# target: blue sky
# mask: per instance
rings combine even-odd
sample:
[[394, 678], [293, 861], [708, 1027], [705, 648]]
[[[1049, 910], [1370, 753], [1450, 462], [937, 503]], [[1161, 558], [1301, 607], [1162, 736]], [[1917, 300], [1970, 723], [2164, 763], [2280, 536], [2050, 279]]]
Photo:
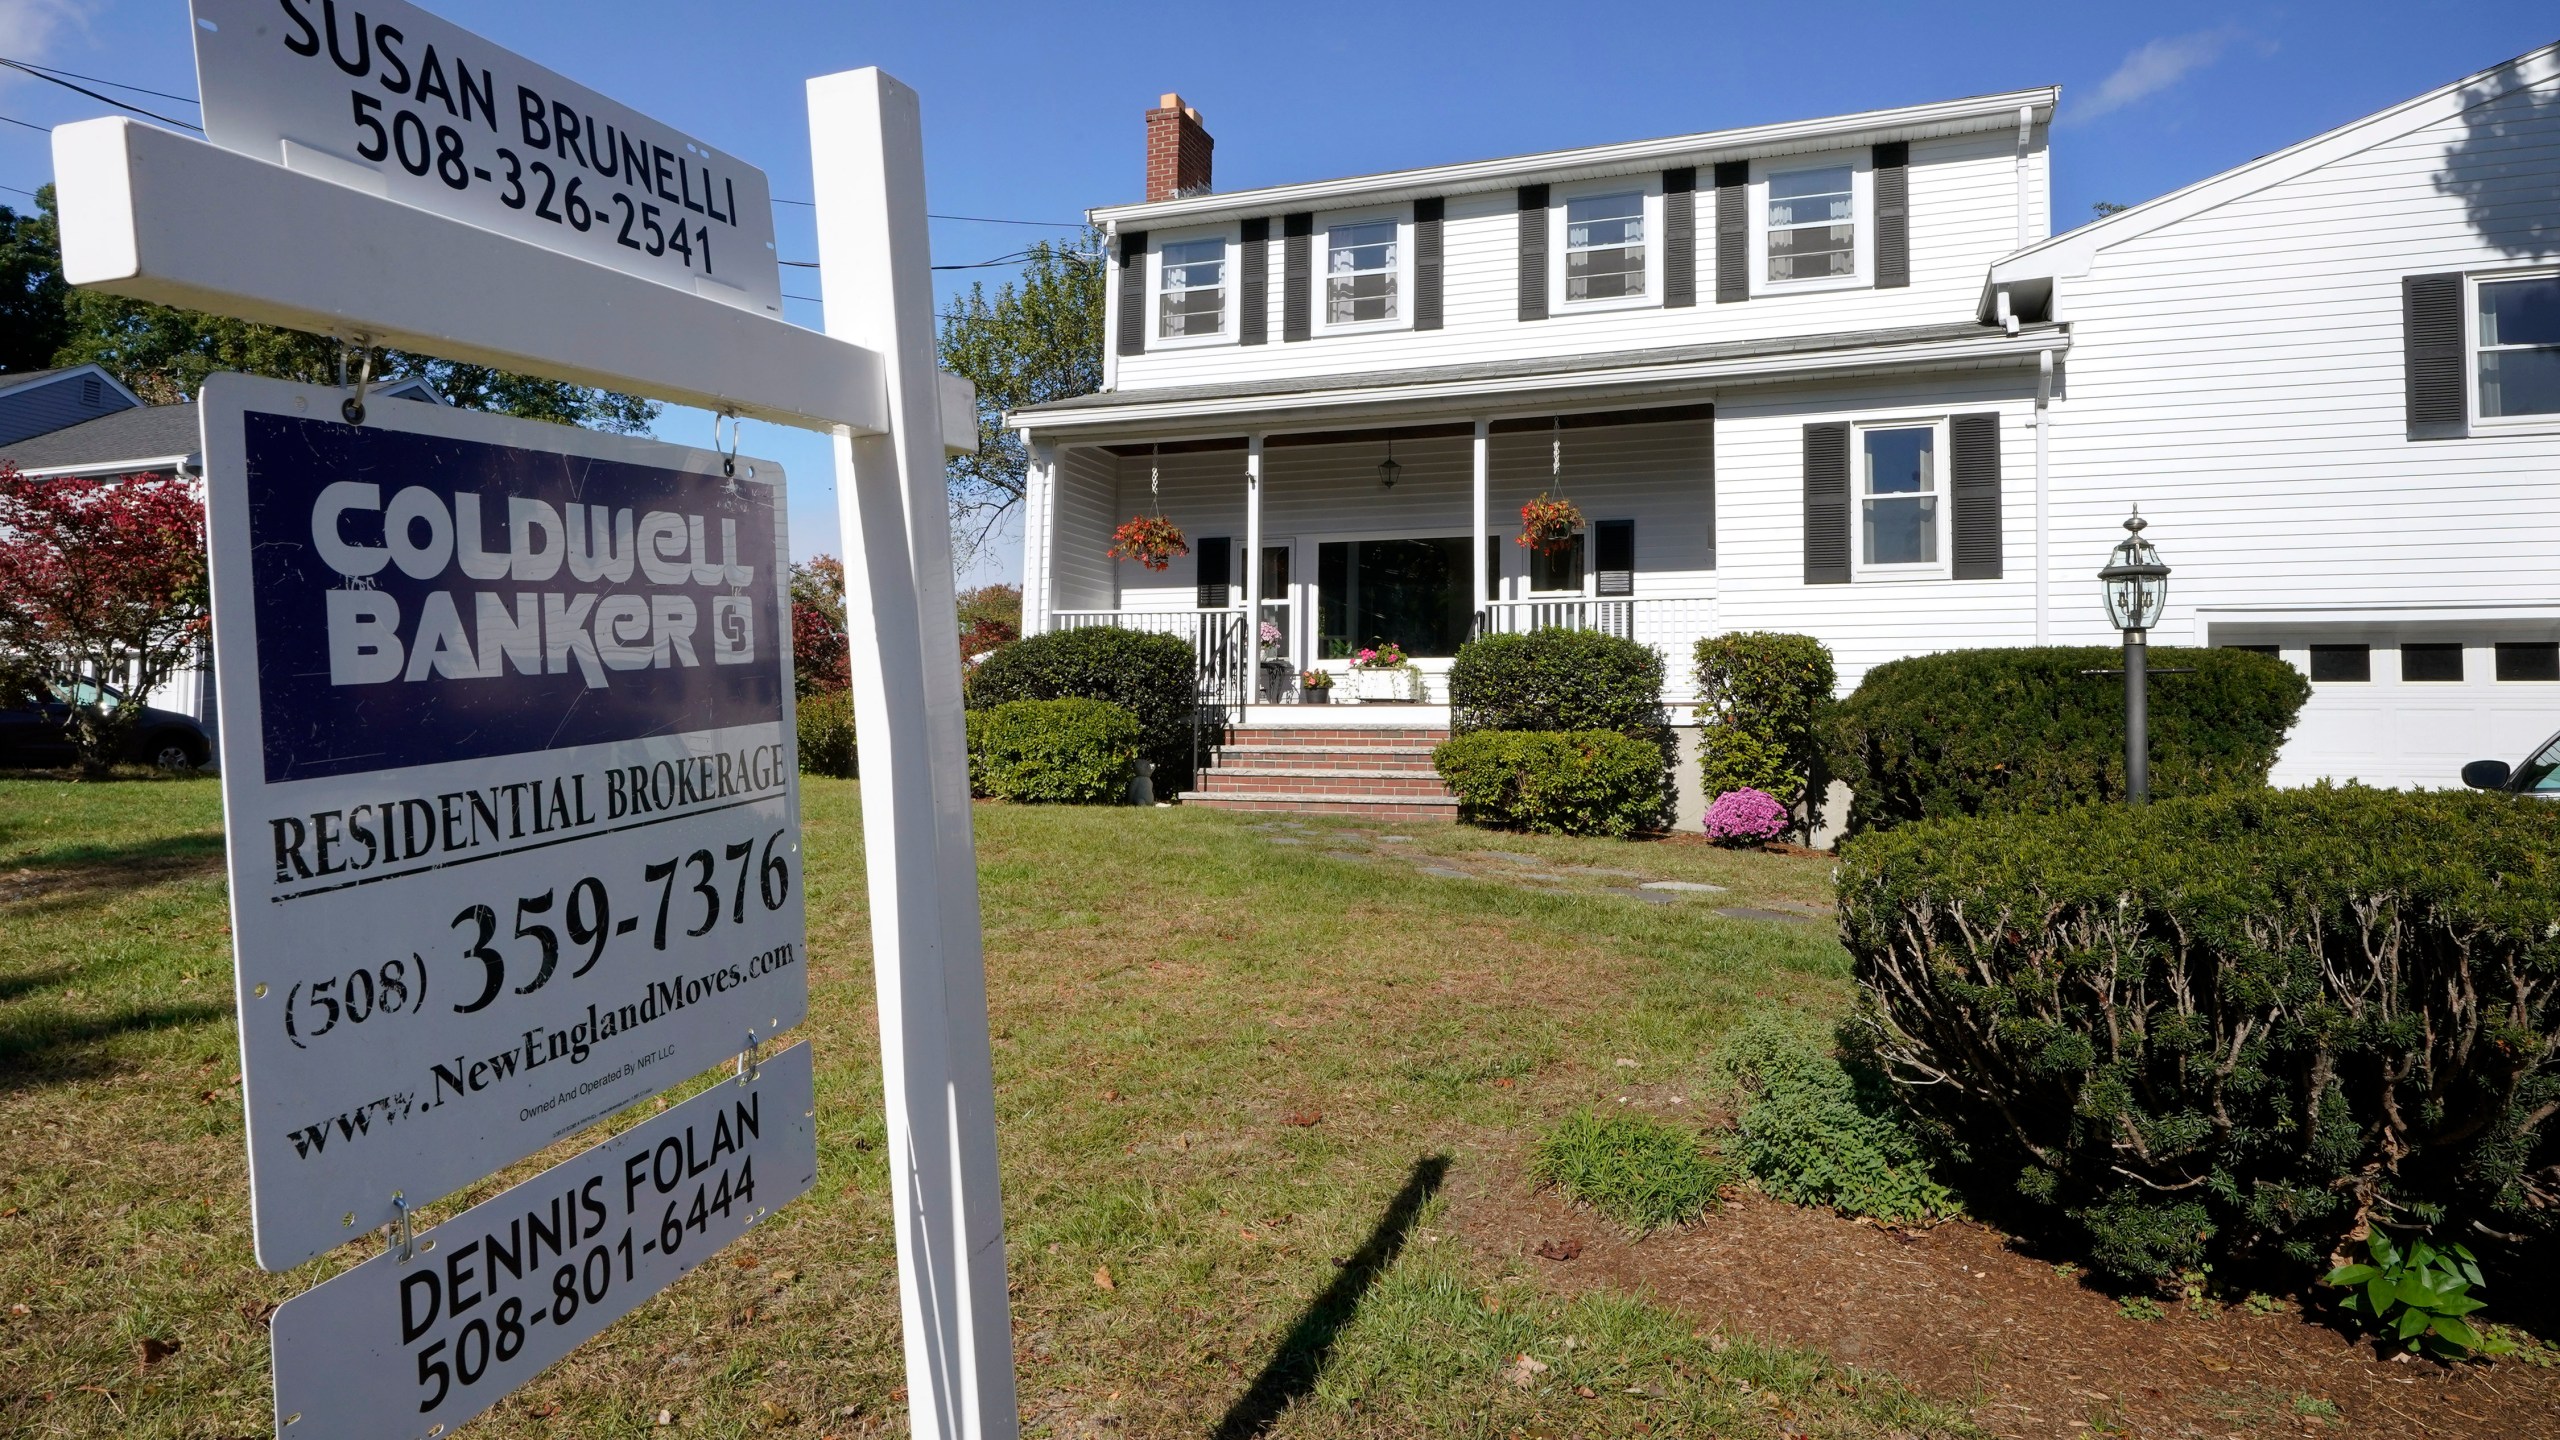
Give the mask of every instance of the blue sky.
[[[803, 78], [877, 63], [924, 94], [931, 208], [949, 214], [1072, 224], [1086, 206], [1141, 199], [1142, 113], [1162, 91], [1180, 91], [1217, 137], [1216, 182], [1226, 189], [1782, 120], [2051, 83], [2065, 87], [2054, 151], [2056, 216], [2068, 226], [2101, 201], [2139, 202], [2560, 37], [2549, 0], [2425, 4], [2020, 6], [2011, 4], [1769, 6], [1327, 3], [1255, 7], [914, 3], [435, 0], [426, 8], [766, 168], [778, 199], [809, 195]], [[195, 93], [183, 0], [0, 0], [0, 54], [184, 96]], [[108, 112], [100, 103], [0, 69], [0, 126], [0, 185], [23, 192], [52, 177], [46, 137], [30, 128]], [[779, 460], [792, 478], [794, 548], [801, 556], [838, 550], [828, 450], [816, 437], [750, 423], [745, 450]], [[951, 220], [933, 224], [937, 263], [998, 258], [1053, 230]], [[776, 220], [786, 258], [813, 254], [808, 210], [782, 204]], [[667, 439], [708, 444], [709, 417], [683, 410], [661, 420]], [[1014, 578], [1019, 542], [1009, 535], [969, 579]], [[817, 295], [814, 272], [785, 270], [786, 293]], [[1000, 281], [1003, 268], [945, 275], [945, 298], [971, 275]], [[815, 326], [819, 307], [795, 301], [789, 318]], [[192, 106], [127, 96], [192, 120]]]

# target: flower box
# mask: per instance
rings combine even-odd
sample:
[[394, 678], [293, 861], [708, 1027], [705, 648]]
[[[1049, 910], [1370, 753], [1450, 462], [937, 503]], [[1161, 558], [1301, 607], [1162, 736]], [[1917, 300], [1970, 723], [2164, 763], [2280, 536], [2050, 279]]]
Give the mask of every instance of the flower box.
[[1344, 682], [1350, 698], [1365, 703], [1418, 701], [1421, 697], [1421, 677], [1418, 671], [1409, 667], [1390, 668], [1355, 668], [1345, 673]]

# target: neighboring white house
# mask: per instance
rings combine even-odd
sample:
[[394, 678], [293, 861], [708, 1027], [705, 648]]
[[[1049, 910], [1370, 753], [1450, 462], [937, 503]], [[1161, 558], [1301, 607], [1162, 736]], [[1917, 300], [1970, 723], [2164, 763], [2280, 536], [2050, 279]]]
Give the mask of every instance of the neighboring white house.
[[[2273, 644], [2315, 674], [2315, 698], [2278, 774], [2447, 785], [2463, 759], [2517, 754], [2560, 724], [2557, 657], [2560, 451], [2560, 300], [2560, 107], [2548, 49], [2175, 194], [2049, 240], [2047, 133], [2059, 92], [2041, 89], [1823, 119], [1224, 194], [1209, 189], [1208, 136], [1177, 96], [1149, 113], [1149, 201], [1090, 212], [1112, 243], [1105, 390], [1013, 414], [1033, 454], [1024, 563], [1027, 629], [1105, 623], [1177, 630], [1204, 644], [1221, 695], [1251, 607], [1281, 628], [1290, 665], [1338, 668], [1353, 645], [1397, 639], [1436, 677], [1468, 634], [1572, 623], [1633, 635], [1665, 653], [1676, 720], [1691, 721], [1693, 641], [1732, 629], [1809, 632], [1832, 646], [1845, 690], [1885, 659], [1966, 646], [2109, 642], [2094, 576], [2136, 502], [2175, 573], [2160, 643]], [[1104, 558], [1118, 522], [1157, 510], [1187, 532], [1193, 552], [1161, 574]], [[1541, 560], [1513, 542], [1520, 505], [1543, 492], [1575, 501], [1591, 524], [1571, 553]], [[1241, 723], [1445, 725], [1439, 705], [1307, 710], [1248, 703]], [[2505, 318], [2492, 357], [2470, 354], [2483, 304]], [[2445, 654], [2402, 645], [2461, 644], [2459, 683], [2400, 679], [2445, 671]], [[2486, 401], [2471, 378], [2486, 365], [2505, 381]]]

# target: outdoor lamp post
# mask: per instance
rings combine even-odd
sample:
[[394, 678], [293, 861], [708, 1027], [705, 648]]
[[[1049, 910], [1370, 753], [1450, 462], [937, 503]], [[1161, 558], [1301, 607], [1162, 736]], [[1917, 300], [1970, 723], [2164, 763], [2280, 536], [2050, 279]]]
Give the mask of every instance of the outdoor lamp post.
[[2170, 569], [2142, 534], [2146, 526], [2137, 508], [2124, 524], [2128, 537], [2114, 547], [2108, 564], [2099, 571], [2106, 613], [2123, 635], [2126, 727], [2126, 782], [2129, 803], [2147, 804], [2148, 781], [2146, 632], [2158, 622], [2164, 605]]

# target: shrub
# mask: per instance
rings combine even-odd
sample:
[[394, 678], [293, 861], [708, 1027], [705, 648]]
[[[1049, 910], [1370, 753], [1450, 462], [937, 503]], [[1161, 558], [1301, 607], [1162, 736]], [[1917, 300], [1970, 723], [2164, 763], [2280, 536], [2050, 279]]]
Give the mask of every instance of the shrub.
[[1792, 1203], [1828, 1206], [1842, 1213], [1909, 1225], [1953, 1216], [1959, 1208], [1953, 1193], [1935, 1177], [1920, 1140], [1904, 1125], [1885, 1081], [1870, 1068], [1845, 1065], [1824, 1045], [1767, 1015], [1740, 1026], [1717, 1056], [1719, 1066], [1732, 1075], [1746, 1096], [1739, 1122], [1738, 1157], [1766, 1192]]
[[1141, 728], [1140, 756], [1155, 763], [1157, 792], [1167, 794], [1188, 782], [1197, 694], [1197, 667], [1192, 645], [1179, 637], [1104, 627], [1052, 631], [1001, 647], [974, 668], [967, 684], [967, 703], [971, 709], [989, 709], [1012, 701], [1081, 698], [1112, 702], [1135, 716]]
[[1532, 1166], [1535, 1179], [1639, 1233], [1691, 1220], [1715, 1203], [1720, 1191], [1740, 1178], [1735, 1166], [1706, 1152], [1697, 1133], [1644, 1116], [1622, 1112], [1603, 1117], [1586, 1108], [1567, 1117], [1540, 1139]]
[[1578, 835], [1626, 836], [1657, 827], [1661, 807], [1662, 764], [1660, 751], [1648, 742], [1608, 731], [1568, 732], [1480, 731], [1456, 737], [1433, 750], [1435, 768], [1459, 799], [1462, 820], [1489, 827]]
[[1678, 746], [1661, 700], [1664, 675], [1661, 657], [1650, 646], [1588, 630], [1548, 629], [1522, 634], [1489, 636], [1464, 643], [1453, 661], [1448, 683], [1454, 736], [1481, 731], [1612, 731], [1650, 744], [1662, 754], [1653, 812], [1637, 828], [1668, 828], [1675, 796], [1671, 778]]
[[[2053, 647], [1950, 652], [1889, 662], [1870, 671], [1856, 692], [1831, 710], [1823, 725], [1830, 766], [1853, 787], [1851, 830], [1877, 829], [1922, 818], [2053, 809], [2123, 797], [2123, 691], [2120, 677], [2081, 673], [2120, 665], [2118, 649]], [[2261, 786], [2310, 690], [2303, 676], [2276, 658], [2236, 649], [2153, 649], [2154, 669], [2190, 669], [2194, 673], [2153, 676], [2149, 694], [2152, 793], [2167, 796]]]
[[797, 700], [796, 716], [800, 772], [838, 778], [853, 778], [858, 774], [856, 735], [849, 690], [840, 689], [804, 695]]
[[1769, 632], [1741, 632], [1699, 639], [1694, 652], [1700, 699], [1702, 786], [1711, 801], [1734, 790], [1754, 789], [1772, 796], [1789, 812], [1803, 806], [1806, 831], [1816, 823], [1827, 780], [1817, 723], [1832, 699], [1837, 677], [1829, 649], [1811, 636]]
[[1726, 791], [1718, 795], [1705, 813], [1702, 829], [1709, 840], [1731, 845], [1756, 844], [1775, 839], [1788, 829], [1790, 818], [1785, 807], [1775, 798], [1757, 789], [1743, 788]]
[[2506, 1233], [2543, 1249], [2560, 1220], [2560, 1152], [2548, 1121], [2560, 1095], [2560, 807], [2506, 796], [2321, 787], [1917, 824], [1849, 841], [1837, 870], [1843, 935], [1867, 1001], [1863, 1024], [1905, 1107], [2053, 1221], [2078, 1228], [2098, 1269], [2153, 1280], [2213, 1258], [2312, 1266], [2363, 1218]]
[[1024, 803], [1110, 804], [1124, 801], [1135, 773], [1142, 728], [1125, 708], [1103, 701], [1074, 698], [1009, 702], [969, 717], [972, 793]]

